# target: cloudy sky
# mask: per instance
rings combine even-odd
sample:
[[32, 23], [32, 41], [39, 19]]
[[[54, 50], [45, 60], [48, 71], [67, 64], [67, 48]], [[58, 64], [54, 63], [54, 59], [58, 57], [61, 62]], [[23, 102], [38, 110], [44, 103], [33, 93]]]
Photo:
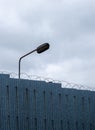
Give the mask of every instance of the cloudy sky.
[[38, 55], [35, 53], [23, 59], [21, 66], [21, 72], [24, 72], [28, 74], [35, 75], [39, 75], [45, 77], [49, 77], [54, 79], [63, 80], [80, 84], [89, 85], [87, 86], [95, 87], [95, 0], [0, 0], [0, 71], [5, 71], [14, 72], [18, 73], [18, 61], [19, 57], [30, 51], [38, 46], [43, 43], [47, 42], [51, 45], [50, 49], [42, 54]]

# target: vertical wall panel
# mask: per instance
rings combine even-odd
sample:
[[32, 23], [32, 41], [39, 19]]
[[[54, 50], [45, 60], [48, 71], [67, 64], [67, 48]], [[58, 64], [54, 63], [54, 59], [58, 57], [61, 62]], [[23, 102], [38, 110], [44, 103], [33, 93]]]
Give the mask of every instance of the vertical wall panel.
[[27, 80], [21, 79], [21, 80], [9, 78], [9, 75], [0, 75], [0, 130], [94, 130], [95, 128], [95, 92], [83, 90], [69, 89], [65, 88], [61, 88], [61, 84], [51, 83], [47, 83], [43, 81], [37, 81]]

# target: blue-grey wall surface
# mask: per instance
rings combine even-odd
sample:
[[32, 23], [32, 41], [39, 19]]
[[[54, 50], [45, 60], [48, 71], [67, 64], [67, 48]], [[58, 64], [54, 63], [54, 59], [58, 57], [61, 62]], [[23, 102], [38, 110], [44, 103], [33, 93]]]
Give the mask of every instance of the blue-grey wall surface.
[[21, 80], [13, 78], [10, 78], [9, 75], [5, 74], [0, 74], [0, 130], [95, 130], [95, 92], [93, 91], [82, 90], [63, 88], [62, 89], [61, 84], [42, 81], [38, 81], [22, 79]]

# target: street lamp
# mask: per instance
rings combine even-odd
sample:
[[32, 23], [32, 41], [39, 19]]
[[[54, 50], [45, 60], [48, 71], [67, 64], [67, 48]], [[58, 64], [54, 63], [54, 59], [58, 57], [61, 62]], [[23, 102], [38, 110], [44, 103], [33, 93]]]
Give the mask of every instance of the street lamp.
[[18, 76], [20, 80], [20, 74], [21, 66], [21, 62], [22, 58], [23, 58], [27, 56], [36, 51], [38, 54], [39, 54], [47, 50], [47, 48], [48, 50], [50, 46], [49, 43], [45, 43], [41, 45], [37, 47], [37, 48], [32, 51], [31, 51], [28, 53], [19, 58], [19, 65]]

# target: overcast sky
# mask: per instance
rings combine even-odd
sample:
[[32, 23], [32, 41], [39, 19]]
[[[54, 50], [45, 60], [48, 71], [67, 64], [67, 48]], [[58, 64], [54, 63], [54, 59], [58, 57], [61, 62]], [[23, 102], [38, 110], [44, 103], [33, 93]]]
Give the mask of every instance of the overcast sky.
[[35, 75], [39, 75], [45, 77], [49, 77], [54, 79], [63, 80], [80, 84], [89, 85], [87, 86], [95, 87], [95, 0], [0, 0], [0, 71], [5, 71], [14, 72], [18, 73], [18, 61], [19, 57], [30, 51], [34, 49], [41, 44], [47, 42], [51, 45], [50, 49], [42, 54], [38, 55], [35, 53], [23, 59], [21, 66], [21, 72], [24, 72], [28, 74]]

